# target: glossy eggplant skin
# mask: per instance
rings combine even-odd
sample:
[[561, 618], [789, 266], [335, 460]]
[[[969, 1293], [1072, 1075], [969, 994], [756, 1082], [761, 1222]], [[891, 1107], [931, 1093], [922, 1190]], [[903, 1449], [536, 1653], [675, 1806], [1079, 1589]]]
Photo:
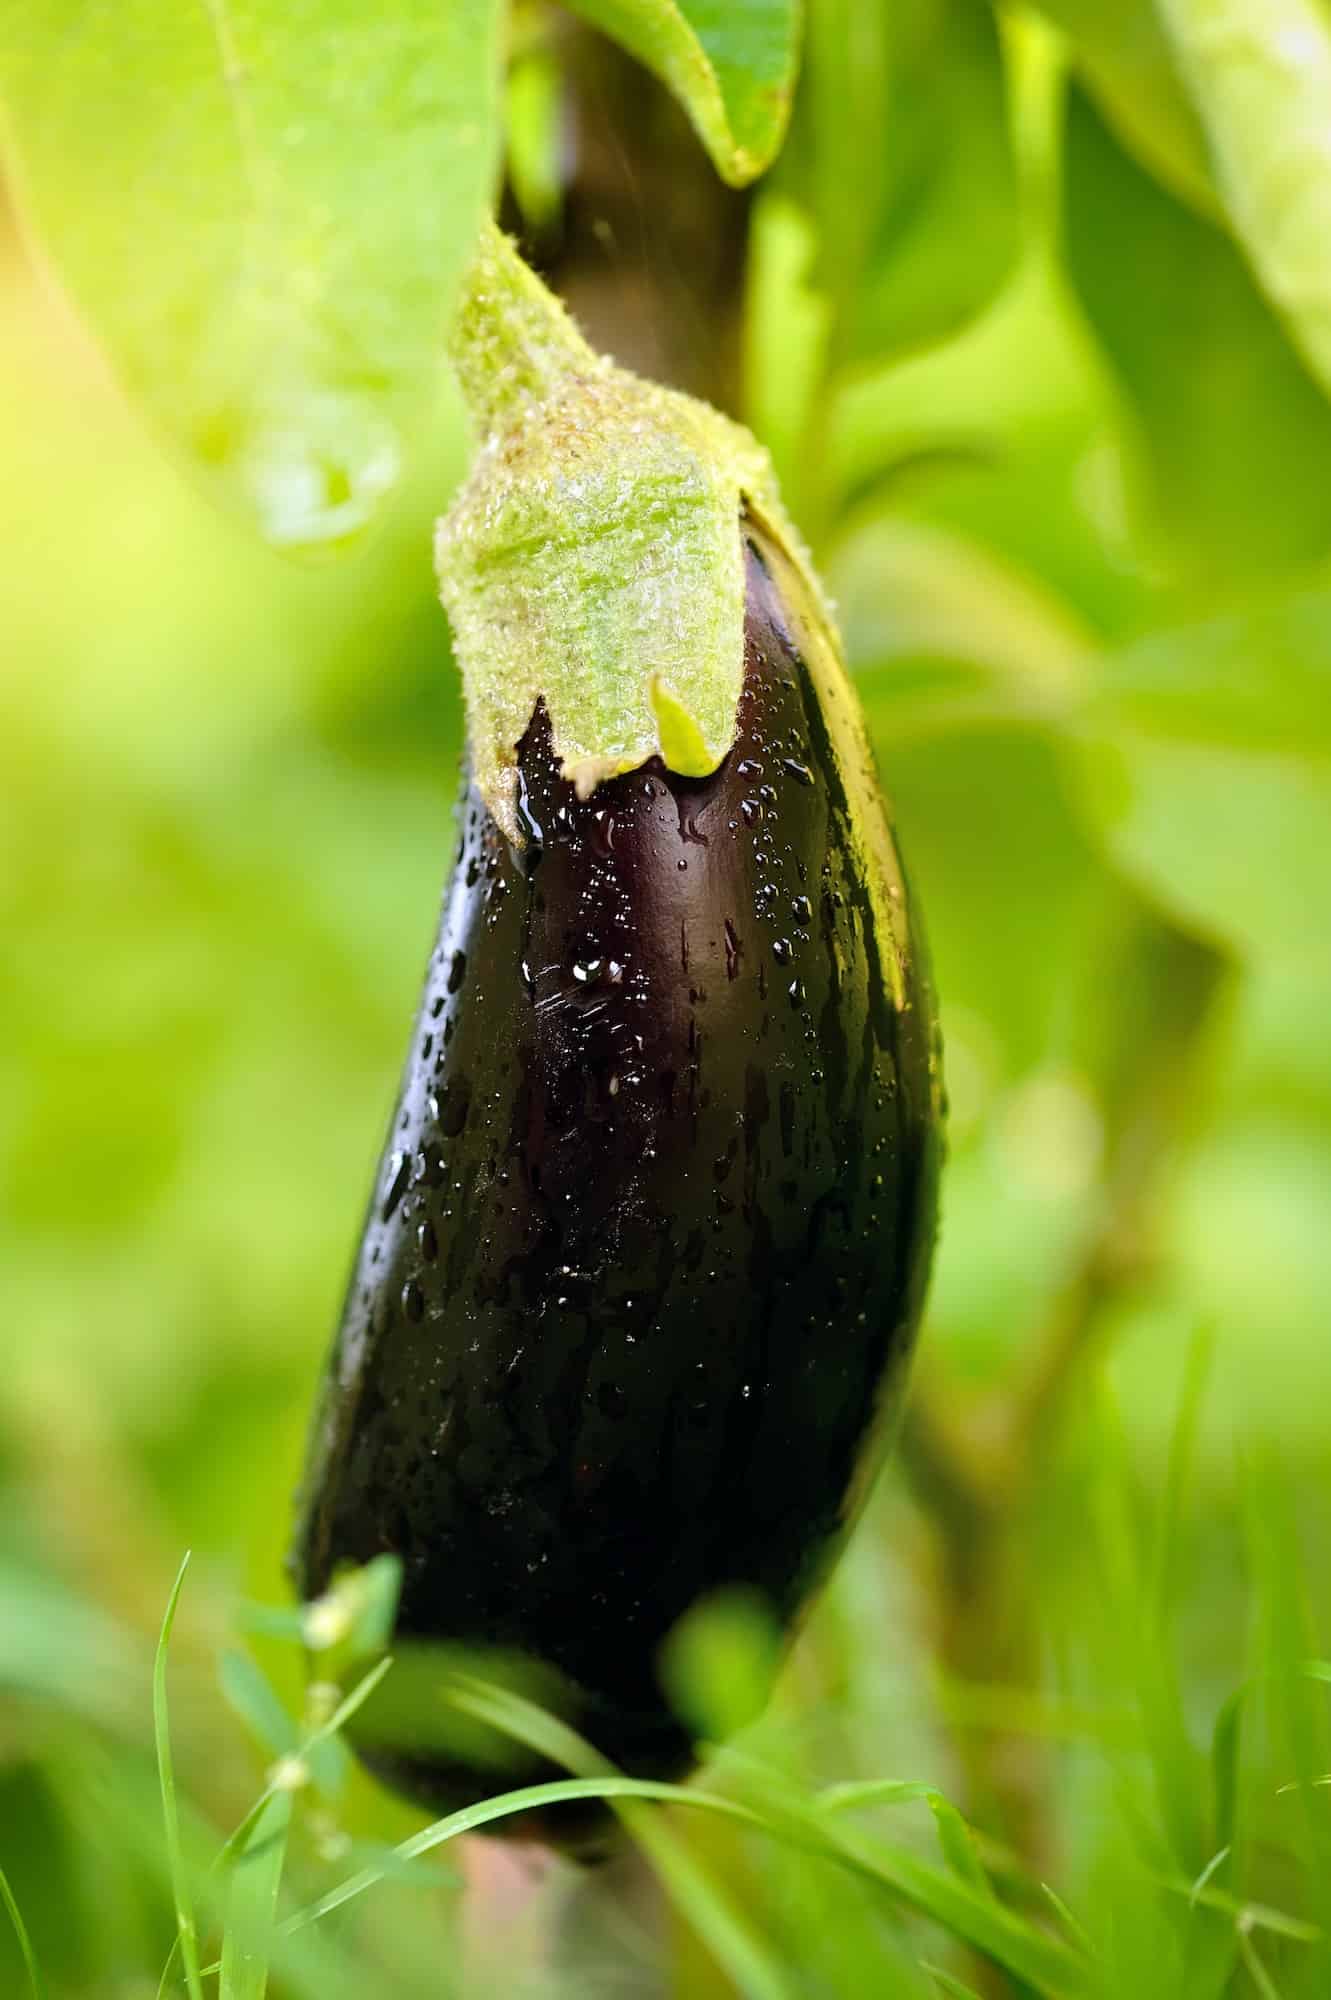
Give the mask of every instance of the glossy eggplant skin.
[[[760, 1592], [783, 1624], [791, 1622], [854, 1516], [899, 1401], [932, 1248], [940, 1127], [937, 1039], [927, 966], [854, 699], [817, 610], [777, 542], [746, 520], [746, 659], [737, 744], [712, 778], [686, 781], [654, 764], [603, 784], [582, 802], [559, 775], [541, 708], [519, 748], [526, 849], [514, 852], [473, 792], [464, 794], [461, 839], [402, 1084], [311, 1443], [293, 1568], [304, 1595], [319, 1593], [339, 1566], [395, 1551], [404, 1564], [399, 1636], [516, 1650], [557, 1667], [572, 1690], [569, 1718], [624, 1770], [661, 1776], [686, 1766], [691, 1746], [657, 1684], [658, 1649], [677, 1619], [704, 1594], [738, 1584]], [[500, 1790], [493, 1771], [440, 1756], [379, 1752], [369, 1760], [389, 1781], [440, 1808]], [[534, 1758], [505, 1783], [557, 1774]]]

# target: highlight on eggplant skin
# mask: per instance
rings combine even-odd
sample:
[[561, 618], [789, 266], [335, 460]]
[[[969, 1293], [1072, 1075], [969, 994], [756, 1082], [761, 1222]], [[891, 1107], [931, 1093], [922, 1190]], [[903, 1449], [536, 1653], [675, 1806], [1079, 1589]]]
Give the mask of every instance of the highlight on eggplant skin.
[[[519, 749], [525, 849], [513, 851], [473, 792], [464, 791], [461, 838], [395, 1112], [311, 1440], [293, 1567], [305, 1597], [325, 1590], [339, 1567], [395, 1551], [403, 1567], [397, 1638], [515, 1652], [557, 1670], [569, 1720], [623, 1770], [656, 1777], [683, 1771], [693, 1751], [656, 1678], [661, 1644], [682, 1614], [710, 1592], [745, 1586], [788, 1627], [835, 1551], [874, 1472], [900, 1399], [932, 1249], [941, 1124], [937, 1034], [924, 954], [853, 693], [807, 589], [775, 540], [746, 519], [745, 673], [736, 745], [713, 777], [688, 781], [650, 764], [579, 798], [559, 774], [540, 707]], [[398, 1746], [363, 1753], [384, 1779], [440, 1810], [558, 1772], [533, 1754], [505, 1773], [452, 1751]]]

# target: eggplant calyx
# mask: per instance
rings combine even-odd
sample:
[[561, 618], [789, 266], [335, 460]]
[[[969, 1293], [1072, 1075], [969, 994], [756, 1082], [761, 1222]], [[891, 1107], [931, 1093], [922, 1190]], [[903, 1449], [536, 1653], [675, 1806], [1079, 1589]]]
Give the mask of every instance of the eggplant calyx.
[[516, 747], [543, 698], [562, 775], [586, 798], [599, 783], [659, 757], [679, 775], [702, 778], [718, 768], [733, 744], [743, 675], [745, 588], [740, 521], [746, 506], [758, 510], [803, 569], [808, 561], [781, 505], [770, 460], [750, 433], [700, 401], [645, 381], [595, 352], [507, 238], [490, 223], [482, 234], [453, 333], [453, 361], [481, 436], [470, 474], [436, 531], [436, 568], [463, 678], [470, 758], [475, 783], [491, 814], [515, 845], [521, 845]]

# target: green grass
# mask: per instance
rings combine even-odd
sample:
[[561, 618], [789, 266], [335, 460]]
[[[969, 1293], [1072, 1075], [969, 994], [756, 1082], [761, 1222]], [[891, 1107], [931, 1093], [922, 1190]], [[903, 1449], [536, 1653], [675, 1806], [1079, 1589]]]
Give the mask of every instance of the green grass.
[[[1063, 1729], [1048, 1798], [1052, 1877], [970, 1823], [936, 1783], [884, 1774], [823, 1782], [796, 1683], [819, 1655], [819, 1619], [785, 1674], [772, 1711], [683, 1786], [627, 1779], [555, 1715], [451, 1666], [439, 1669], [437, 1700], [568, 1769], [569, 1778], [503, 1792], [366, 1853], [342, 1829], [350, 1767], [342, 1736], [393, 1668], [389, 1656], [357, 1668], [383, 1638], [382, 1616], [336, 1656], [350, 1691], [289, 1709], [254, 1655], [223, 1639], [217, 1664], [233, 1711], [277, 1762], [228, 1837], [179, 1783], [167, 1702], [167, 1651], [178, 1612], [189, 1602], [183, 1561], [169, 1595], [151, 1680], [160, 1810], [156, 1830], [134, 1789], [129, 1748], [111, 1753], [102, 1831], [108, 1838], [121, 1813], [140, 1828], [139, 1868], [165, 1891], [176, 1925], [159, 1991], [238, 2000], [354, 1993], [390, 1976], [404, 2000], [438, 1990], [421, 1968], [459, 1951], [461, 1903], [425, 1857], [534, 1808], [602, 1797], [676, 1914], [651, 1956], [669, 1989], [790, 2000], [807, 1993], [1010, 1994], [1061, 2000], [1140, 2000], [1144, 1991], [1194, 2000], [1312, 1996], [1330, 1990], [1331, 1939], [1325, 1927], [1331, 1846], [1331, 1664], [1316, 1656], [1288, 1491], [1270, 1457], [1252, 1457], [1238, 1494], [1249, 1529], [1249, 1673], [1214, 1703], [1209, 1736], [1176, 1670], [1178, 1620], [1188, 1607], [1192, 1464], [1211, 1344], [1197, 1340], [1184, 1380], [1157, 1507], [1142, 1513], [1114, 1413], [1103, 1397], [1088, 1417], [1101, 1478], [1068, 1531], [1083, 1542], [1110, 1599], [1084, 1703], [1132, 1692], [1129, 1723], [1102, 1736]], [[562, 1908], [582, 1910], [581, 1927], [554, 1920], [542, 1959], [521, 1990], [551, 1996], [579, 1993], [599, 1957], [580, 1964], [576, 1938], [608, 1920], [597, 1870], [561, 1869]], [[9, 1881], [0, 1884], [34, 1995], [47, 1991]], [[848, 1739], [864, 1745], [873, 1720], [849, 1688], [835, 1698]], [[299, 1651], [300, 1620], [273, 1616], [272, 1665]], [[831, 1595], [849, 1602], [864, 1582], [858, 1544]], [[203, 1753], [244, 1759], [240, 1745], [209, 1732]], [[854, 1948], [854, 1988], [834, 1969], [848, 1939]], [[1014, 1718], [1007, 1748], [1021, 1748], [1022, 1723]]]

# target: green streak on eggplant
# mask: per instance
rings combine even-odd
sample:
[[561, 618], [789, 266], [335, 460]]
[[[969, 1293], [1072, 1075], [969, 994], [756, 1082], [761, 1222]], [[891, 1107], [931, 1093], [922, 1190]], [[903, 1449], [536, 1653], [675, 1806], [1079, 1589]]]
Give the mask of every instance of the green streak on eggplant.
[[[463, 790], [460, 842], [395, 1111], [312, 1438], [293, 1568], [306, 1597], [324, 1591], [339, 1566], [394, 1552], [404, 1565], [397, 1638], [539, 1662], [569, 1719], [626, 1772], [660, 1776], [684, 1769], [693, 1751], [658, 1682], [659, 1649], [680, 1616], [711, 1593], [741, 1586], [789, 1629], [854, 1520], [900, 1404], [934, 1237], [941, 1120], [937, 1024], [922, 941], [858, 711], [822, 607], [772, 531], [748, 516], [738, 526], [746, 583], [743, 680], [734, 746], [711, 777], [682, 778], [655, 760], [582, 796], [562, 774], [543, 707], [518, 746], [520, 847], [510, 843], [469, 783]], [[364, 1748], [382, 1777], [438, 1809], [487, 1795], [499, 1780], [487, 1759], [444, 1744]], [[550, 1774], [526, 1754], [504, 1783]]]

